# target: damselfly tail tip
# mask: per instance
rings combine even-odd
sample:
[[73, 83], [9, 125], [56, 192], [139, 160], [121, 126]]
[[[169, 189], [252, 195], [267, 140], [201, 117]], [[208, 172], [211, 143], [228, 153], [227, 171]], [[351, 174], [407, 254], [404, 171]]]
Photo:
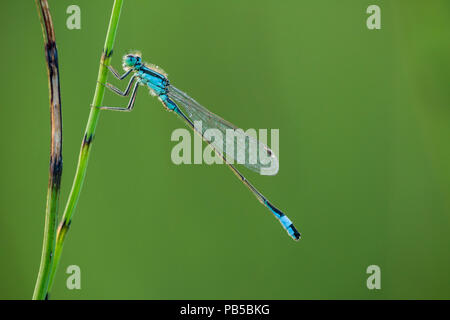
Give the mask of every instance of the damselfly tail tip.
[[301, 235], [296, 228], [292, 225], [291, 226], [289, 232], [292, 238], [297, 241], [301, 239]]
[[301, 235], [295, 227], [290, 219], [282, 212], [277, 208], [271, 204], [268, 200], [264, 199], [264, 203], [271, 211], [279, 221], [283, 227], [294, 240], [298, 241], [301, 237]]

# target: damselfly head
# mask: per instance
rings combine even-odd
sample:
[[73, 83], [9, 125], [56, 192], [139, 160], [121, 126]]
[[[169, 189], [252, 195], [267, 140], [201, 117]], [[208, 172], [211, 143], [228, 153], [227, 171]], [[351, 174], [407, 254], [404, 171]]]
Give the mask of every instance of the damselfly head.
[[138, 54], [134, 53], [132, 54], [128, 54], [123, 57], [123, 68], [126, 69], [133, 68], [142, 64], [141, 56]]

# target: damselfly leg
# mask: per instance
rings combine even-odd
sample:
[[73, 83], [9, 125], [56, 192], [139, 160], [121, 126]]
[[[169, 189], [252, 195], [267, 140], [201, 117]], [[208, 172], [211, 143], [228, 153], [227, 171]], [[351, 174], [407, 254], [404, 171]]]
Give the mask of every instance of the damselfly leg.
[[[106, 83], [105, 86], [112, 91], [117, 94], [123, 96], [128, 96], [129, 93], [132, 85], [135, 80], [139, 80], [137, 77], [138, 76], [133, 76], [130, 80], [125, 90], [126, 91], [121, 91], [121, 90], [114, 86], [109, 83]], [[138, 83], [140, 81], [136, 82]]]
[[106, 66], [117, 79], [122, 80], [126, 78], [133, 70], [134, 69], [130, 69], [127, 71], [122, 75], [119, 74], [113, 67], [109, 65], [110, 66]]
[[[115, 93], [122, 96], [128, 96], [131, 88], [134, 82], [134, 86], [132, 92], [131, 97], [128, 103], [127, 107], [118, 107], [102, 106], [98, 107], [103, 110], [123, 111], [127, 112], [132, 111], [135, 103], [137, 91], [139, 84], [139, 80], [137, 76], [133, 76], [130, 80], [125, 91], [122, 91], [116, 87], [108, 83], [103, 85]], [[122, 77], [121, 81], [130, 73], [128, 72], [122, 76], [118, 75], [111, 66], [110, 71], [119, 79]]]

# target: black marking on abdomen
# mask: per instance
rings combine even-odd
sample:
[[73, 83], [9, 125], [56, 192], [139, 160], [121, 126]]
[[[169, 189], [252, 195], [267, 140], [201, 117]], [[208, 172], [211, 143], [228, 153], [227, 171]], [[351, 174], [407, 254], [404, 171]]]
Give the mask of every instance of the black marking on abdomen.
[[283, 217], [285, 214], [275, 207], [268, 201], [266, 200], [267, 207], [268, 205], [273, 211], [279, 215], [279, 218]]
[[295, 239], [297, 240], [301, 238], [301, 234], [299, 232], [292, 223], [289, 227], [290, 228], [293, 230]]

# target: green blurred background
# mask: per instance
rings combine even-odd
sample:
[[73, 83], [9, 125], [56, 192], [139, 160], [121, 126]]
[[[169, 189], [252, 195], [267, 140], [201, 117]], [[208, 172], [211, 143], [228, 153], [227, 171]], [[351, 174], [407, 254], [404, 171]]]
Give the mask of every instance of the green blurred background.
[[[122, 55], [131, 49], [141, 49], [144, 59], [162, 66], [169, 74], [171, 81], [213, 111], [243, 128], [280, 128], [280, 172], [274, 177], [260, 176], [243, 169], [243, 173], [296, 223], [304, 237], [299, 243], [290, 240], [278, 223], [224, 165], [174, 165], [171, 161], [171, 131], [184, 126], [144, 89], [140, 89], [135, 110], [131, 114], [102, 112], [84, 186], [64, 250], [52, 296], [56, 299], [305, 299], [450, 298], [450, 89], [450, 1], [287, 1], [131, 1], [124, 2], [112, 64], [119, 68]], [[1, 6], [0, 19], [2, 38], [2, 87], [0, 189], [0, 298], [31, 299], [39, 264], [42, 242], [50, 142], [47, 80], [41, 29], [34, 1], [8, 1]], [[60, 58], [64, 135], [64, 166], [60, 207], [64, 207], [74, 174], [79, 149], [95, 87], [99, 62], [113, 1], [64, 1], [50, 1]], [[73, 263], [81, 268], [81, 290], [66, 290], [66, 268]], [[366, 8], [373, 3], [381, 6], [382, 30], [368, 30]], [[81, 30], [66, 29], [66, 8], [73, 3], [81, 7]], [[373, 264], [381, 266], [381, 290], [366, 289], [366, 267]], [[127, 101], [108, 93], [104, 103], [121, 106]]]

